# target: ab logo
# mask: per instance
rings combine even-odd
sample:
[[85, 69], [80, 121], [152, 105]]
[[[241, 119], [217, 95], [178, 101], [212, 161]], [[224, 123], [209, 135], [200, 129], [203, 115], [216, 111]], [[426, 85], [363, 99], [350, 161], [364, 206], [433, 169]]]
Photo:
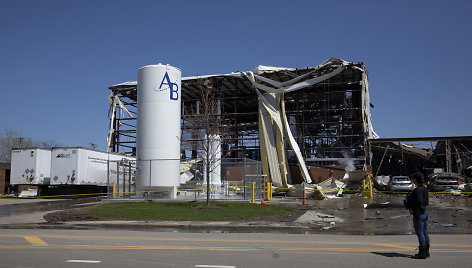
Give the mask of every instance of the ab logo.
[[[171, 82], [168, 74], [167, 71], [166, 72], [161, 83], [159, 87], [159, 91], [163, 91], [167, 89], [168, 87], [170, 90], [170, 99], [173, 100], [178, 100], [178, 85], [177, 83], [173, 83]], [[167, 85], [167, 87], [161, 88], [165, 85]]]

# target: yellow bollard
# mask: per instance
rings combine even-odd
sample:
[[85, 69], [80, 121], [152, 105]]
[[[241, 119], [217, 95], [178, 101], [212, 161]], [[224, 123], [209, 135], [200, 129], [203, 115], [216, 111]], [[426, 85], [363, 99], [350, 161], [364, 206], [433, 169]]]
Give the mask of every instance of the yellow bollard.
[[[366, 179], [363, 180], [363, 196], [372, 199], [373, 197], [372, 180], [372, 175], [373, 174], [369, 173]], [[364, 181], [367, 180], [367, 182]]]
[[113, 198], [116, 198], [116, 181], [113, 181]]
[[269, 193], [268, 191], [269, 200], [272, 200], [272, 183], [268, 183], [269, 187], [268, 186]]
[[373, 177], [372, 173], [369, 173], [368, 177], [369, 189], [368, 197], [371, 199], [373, 198], [372, 179], [372, 175]]
[[269, 182], [265, 183], [264, 191], [265, 189], [266, 193], [266, 200], [268, 201], [270, 200], [269, 191]]
[[251, 203], [254, 203], [255, 199], [254, 201], [255, 191], [255, 184], [253, 181], [252, 186], [252, 196]]

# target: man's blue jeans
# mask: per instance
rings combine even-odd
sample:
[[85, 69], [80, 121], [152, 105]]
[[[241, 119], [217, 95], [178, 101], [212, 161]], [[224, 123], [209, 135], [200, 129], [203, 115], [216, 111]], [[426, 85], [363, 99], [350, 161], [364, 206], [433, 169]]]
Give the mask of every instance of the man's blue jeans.
[[420, 246], [424, 246], [431, 243], [430, 242], [429, 235], [428, 236], [427, 228], [428, 212], [426, 211], [422, 214], [418, 215], [418, 218], [415, 214], [413, 217], [413, 223], [416, 235], [417, 235], [419, 243]]

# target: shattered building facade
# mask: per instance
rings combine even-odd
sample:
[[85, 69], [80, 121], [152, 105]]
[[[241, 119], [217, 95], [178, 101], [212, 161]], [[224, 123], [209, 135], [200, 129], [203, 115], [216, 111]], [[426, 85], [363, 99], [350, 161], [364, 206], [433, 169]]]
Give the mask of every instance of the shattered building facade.
[[[266, 66], [260, 66], [250, 71], [218, 75], [183, 77], [181, 86], [182, 110], [182, 136], [181, 143], [182, 159], [196, 158], [195, 130], [185, 119], [192, 107], [199, 107], [202, 86], [209, 88], [218, 98], [218, 113], [211, 115], [225, 122], [225, 135], [221, 137], [222, 158], [250, 158], [262, 162], [263, 173], [269, 176], [278, 186], [305, 181], [316, 181], [317, 175], [311, 168], [322, 167], [330, 161], [330, 165], [347, 156], [354, 159], [359, 166], [370, 165], [371, 150], [369, 140], [376, 137], [371, 123], [368, 75], [364, 63], [353, 63], [331, 58], [316, 67], [300, 68], [282, 68]], [[137, 82], [127, 82], [110, 86], [110, 130], [107, 139], [109, 151], [136, 155]], [[299, 172], [289, 172], [294, 166], [298, 167]]]
[[[374, 139], [370, 140], [372, 153], [373, 153], [372, 166], [374, 176], [380, 175], [395, 176], [408, 175], [420, 171], [427, 175], [440, 172], [453, 173], [472, 178], [472, 136], [455, 136], [453, 137], [427, 137], [405, 138], [394, 138]], [[416, 143], [422, 144], [422, 146], [414, 145]]]

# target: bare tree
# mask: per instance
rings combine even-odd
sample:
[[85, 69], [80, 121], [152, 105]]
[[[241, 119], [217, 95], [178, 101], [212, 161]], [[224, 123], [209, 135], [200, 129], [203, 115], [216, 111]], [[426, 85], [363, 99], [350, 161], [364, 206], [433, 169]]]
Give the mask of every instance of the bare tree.
[[53, 140], [50, 140], [46, 141], [37, 141], [33, 143], [35, 148], [36, 147], [37, 147], [45, 149], [52, 149], [52, 148], [61, 146], [61, 144]]
[[13, 148], [22, 148], [33, 147], [33, 142], [31, 138], [26, 138], [22, 137], [16, 132], [12, 130], [5, 130], [3, 134], [0, 137], [0, 162], [5, 163], [10, 163], [11, 161], [11, 152]]
[[49, 149], [53, 147], [59, 146], [59, 144], [53, 140], [47, 141], [35, 141], [31, 138], [27, 138], [23, 137], [15, 131], [9, 129], [4, 131], [4, 132], [0, 137], [0, 163], [11, 163], [11, 153], [12, 149], [17, 148], [30, 148], [35, 147]]
[[210, 80], [199, 79], [198, 86], [200, 90], [200, 97], [196, 104], [191, 106], [189, 112], [184, 114], [183, 118], [193, 131], [194, 142], [198, 149], [198, 157], [201, 157], [203, 160], [205, 179], [207, 186], [207, 206], [210, 206], [210, 198], [211, 186], [210, 175], [221, 163], [221, 142], [227, 132], [227, 128], [223, 121], [220, 112], [220, 102], [217, 94], [217, 90], [213, 88], [213, 85]]

